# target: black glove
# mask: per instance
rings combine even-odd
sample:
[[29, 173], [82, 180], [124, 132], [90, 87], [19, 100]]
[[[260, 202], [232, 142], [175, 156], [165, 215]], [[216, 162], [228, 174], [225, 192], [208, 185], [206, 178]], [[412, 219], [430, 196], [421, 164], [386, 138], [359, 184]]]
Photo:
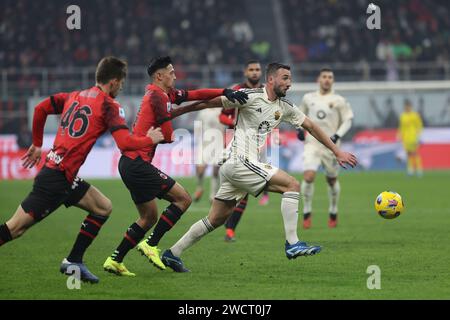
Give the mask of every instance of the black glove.
[[248, 96], [246, 92], [234, 90], [227, 88], [223, 90], [223, 94], [227, 99], [233, 103], [234, 103], [236, 99], [241, 105], [245, 104], [248, 99]]
[[305, 135], [303, 130], [302, 129], [298, 129], [297, 132], [297, 136], [300, 141], [304, 141], [305, 139]]
[[335, 145], [340, 138], [339, 135], [335, 134], [331, 137], [330, 138]]

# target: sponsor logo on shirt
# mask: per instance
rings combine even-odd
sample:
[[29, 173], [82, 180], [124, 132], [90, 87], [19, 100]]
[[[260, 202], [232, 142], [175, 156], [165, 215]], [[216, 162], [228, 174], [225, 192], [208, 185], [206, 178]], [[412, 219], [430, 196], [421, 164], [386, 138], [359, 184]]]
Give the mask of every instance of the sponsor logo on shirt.
[[47, 159], [54, 162], [55, 164], [59, 165], [62, 161], [64, 157], [59, 155], [52, 150], [47, 155]]

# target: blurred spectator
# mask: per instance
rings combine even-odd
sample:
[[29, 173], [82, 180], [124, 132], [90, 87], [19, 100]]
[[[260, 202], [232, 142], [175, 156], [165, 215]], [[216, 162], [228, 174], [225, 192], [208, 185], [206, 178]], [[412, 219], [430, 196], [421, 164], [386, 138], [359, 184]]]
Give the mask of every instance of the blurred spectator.
[[[251, 45], [255, 39], [252, 27], [247, 19], [247, 6], [239, 0], [220, 1], [216, 0], [196, 1], [165, 0], [142, 0], [120, 1], [99, 0], [51, 1], [2, 0], [2, 10], [0, 10], [0, 68], [21, 67], [91, 66], [96, 64], [101, 56], [112, 54], [127, 57], [129, 64], [145, 64], [151, 56], [171, 54], [173, 59], [181, 64], [202, 64], [208, 61], [218, 64], [240, 63], [252, 55]], [[66, 8], [73, 3], [81, 8], [81, 30], [71, 31], [66, 28]], [[267, 49], [260, 56], [268, 59]], [[215, 51], [212, 55], [208, 52], [213, 46]]]
[[[440, 61], [444, 55], [448, 62], [448, 49], [450, 45], [450, 7], [446, 0], [380, 0], [375, 3], [381, 10], [381, 30], [369, 30], [366, 26], [367, 16], [366, 11], [369, 1], [296, 0], [281, 1], [289, 32], [290, 44], [290, 51], [293, 55], [294, 61], [338, 62], [363, 61], [373, 62], [380, 61], [393, 64], [397, 61]], [[306, 57], [301, 47], [308, 49]]]
[[[239, 64], [256, 56], [263, 64], [275, 58], [271, 56], [271, 47], [277, 44], [255, 38], [259, 25], [255, 20], [249, 20], [251, 3], [247, 1], [233, 0], [224, 1], [216, 0], [193, 1], [189, 0], [134, 0], [126, 1], [112, 0], [38, 1], [16, 0], [3, 0], [0, 12], [0, 68], [21, 67], [93, 66], [102, 55], [112, 54], [127, 57], [130, 64], [145, 64], [151, 56], [169, 54], [180, 64], [187, 65], [206, 64]], [[287, 0], [281, 2], [285, 22], [288, 30], [289, 50], [295, 62], [382, 62], [388, 64], [386, 76], [390, 79], [395, 79], [397, 62], [410, 61], [426, 61], [448, 66], [450, 41], [450, 7], [446, 0], [378, 0], [377, 5], [381, 8], [382, 20], [381, 30], [367, 30], [365, 21], [368, 2], [363, 0], [352, 1], [318, 0]], [[72, 3], [81, 7], [81, 30], [71, 31], [66, 28], [66, 7]]]

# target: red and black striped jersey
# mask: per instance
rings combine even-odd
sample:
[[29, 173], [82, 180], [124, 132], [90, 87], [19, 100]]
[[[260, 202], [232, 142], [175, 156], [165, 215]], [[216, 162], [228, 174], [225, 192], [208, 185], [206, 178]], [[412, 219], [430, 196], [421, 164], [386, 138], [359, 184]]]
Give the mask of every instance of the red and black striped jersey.
[[[145, 135], [147, 131], [152, 127], [156, 128], [160, 127], [164, 137], [164, 141], [159, 143], [171, 143], [173, 130], [172, 123], [170, 120], [171, 116], [172, 104], [180, 104], [186, 101], [201, 100], [208, 100], [219, 96], [223, 94], [223, 89], [209, 89], [187, 90], [170, 89], [168, 93], [156, 85], [150, 83], [146, 88], [146, 92], [142, 100], [140, 108], [133, 126], [133, 134], [139, 136]], [[122, 153], [131, 159], [135, 159], [140, 156], [144, 161], [151, 162], [156, 151], [157, 144], [134, 151], [127, 151]]]
[[[33, 122], [33, 145], [40, 147], [42, 143], [43, 129], [48, 114], [61, 114], [61, 121], [51, 150], [47, 156], [46, 163], [47, 167], [63, 171], [70, 182], [75, 178], [81, 166], [85, 161], [96, 140], [108, 130], [112, 133], [120, 148], [139, 148], [145, 145], [152, 145], [151, 138], [130, 139], [124, 112], [119, 103], [105, 93], [99, 87], [95, 86], [85, 90], [55, 94], [46, 99], [36, 106]], [[119, 130], [124, 132], [113, 134]]]

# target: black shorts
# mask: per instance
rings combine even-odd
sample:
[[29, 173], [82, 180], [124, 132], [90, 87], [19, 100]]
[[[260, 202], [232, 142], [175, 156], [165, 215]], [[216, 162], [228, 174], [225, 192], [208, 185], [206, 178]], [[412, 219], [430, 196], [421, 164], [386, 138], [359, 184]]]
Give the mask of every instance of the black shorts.
[[128, 189], [135, 204], [141, 204], [152, 200], [156, 197], [160, 199], [173, 187], [176, 182], [169, 176], [165, 174], [151, 164], [145, 161], [140, 157], [138, 157], [134, 160], [122, 155], [119, 162], [119, 171], [122, 179]]
[[72, 184], [67, 180], [63, 171], [48, 168], [44, 166], [35, 178], [32, 190], [21, 204], [21, 205], [25, 212], [29, 214], [38, 222], [50, 214], [63, 204], [67, 207], [77, 204], [84, 196], [90, 187], [90, 184], [78, 177], [74, 180]]

